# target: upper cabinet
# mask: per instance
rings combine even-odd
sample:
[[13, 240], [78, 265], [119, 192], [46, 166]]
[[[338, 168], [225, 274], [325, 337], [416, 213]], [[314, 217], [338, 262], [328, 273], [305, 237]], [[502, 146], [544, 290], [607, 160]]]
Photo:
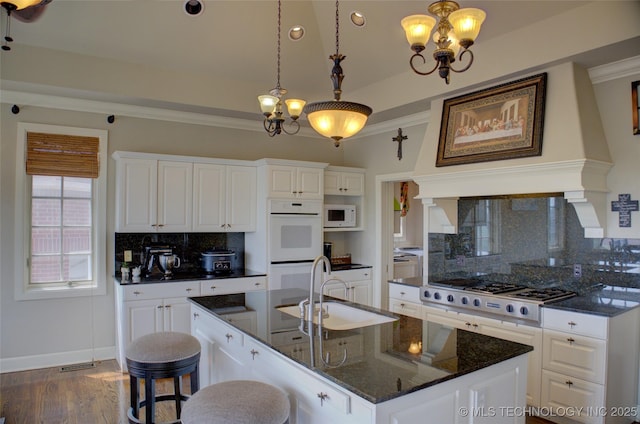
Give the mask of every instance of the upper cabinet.
[[323, 187], [323, 168], [280, 165], [269, 165], [268, 170], [269, 185], [268, 188], [268, 197], [277, 198], [306, 199], [315, 199], [322, 200], [324, 196]]
[[116, 232], [249, 232], [256, 230], [257, 188], [256, 167], [250, 162], [204, 158], [146, 154], [146, 153], [116, 152], [112, 155], [116, 161]]
[[192, 207], [192, 185], [193, 167], [192, 163], [148, 159], [124, 158], [117, 161], [116, 190], [116, 231], [123, 232], [187, 232], [191, 230]]
[[330, 170], [334, 167], [331, 167], [324, 172], [324, 194], [329, 195], [360, 196], [364, 195], [364, 172], [358, 172], [344, 171]]
[[256, 225], [257, 194], [256, 189], [256, 167], [196, 163], [193, 170], [194, 174], [193, 189], [193, 232], [246, 232], [255, 231]]

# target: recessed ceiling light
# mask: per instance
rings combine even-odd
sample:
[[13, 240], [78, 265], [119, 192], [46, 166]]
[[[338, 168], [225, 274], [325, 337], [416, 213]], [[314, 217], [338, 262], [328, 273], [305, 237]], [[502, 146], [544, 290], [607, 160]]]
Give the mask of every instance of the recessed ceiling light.
[[197, 16], [203, 13], [204, 7], [204, 2], [201, 0], [185, 0], [183, 10], [189, 16]]
[[304, 27], [300, 26], [295, 26], [291, 27], [288, 33], [289, 39], [293, 41], [297, 41], [303, 38], [305, 32]]
[[353, 11], [350, 15], [350, 19], [353, 24], [358, 27], [362, 27], [365, 26], [366, 22], [366, 18], [365, 17], [362, 13], [357, 11]]

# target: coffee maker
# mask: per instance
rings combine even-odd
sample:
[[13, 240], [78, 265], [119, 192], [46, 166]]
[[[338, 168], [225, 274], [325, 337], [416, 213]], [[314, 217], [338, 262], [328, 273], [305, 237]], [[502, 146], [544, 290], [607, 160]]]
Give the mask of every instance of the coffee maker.
[[178, 257], [173, 254], [173, 249], [171, 246], [164, 244], [152, 244], [152, 245], [144, 247], [141, 260], [142, 264], [142, 273], [146, 278], [154, 274], [161, 274], [166, 278], [170, 278], [172, 275], [172, 269], [180, 266], [180, 261]]

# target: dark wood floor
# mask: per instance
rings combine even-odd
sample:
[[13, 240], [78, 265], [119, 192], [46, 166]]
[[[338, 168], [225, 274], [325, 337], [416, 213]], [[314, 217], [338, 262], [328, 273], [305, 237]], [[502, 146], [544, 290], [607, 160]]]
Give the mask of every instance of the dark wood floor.
[[[120, 372], [114, 360], [97, 363], [96, 367], [77, 371], [60, 372], [59, 368], [51, 368], [29, 371], [0, 374], [0, 417], [5, 417], [7, 424], [99, 424], [127, 424], [126, 413], [129, 403], [129, 380], [127, 375]], [[176, 416], [171, 402], [163, 402], [158, 406], [157, 419], [161, 421], [170, 421]], [[171, 379], [158, 384], [159, 390], [171, 392]], [[549, 424], [546, 420], [529, 417], [526, 424]], [[188, 390], [188, 380], [184, 380], [184, 386]]]

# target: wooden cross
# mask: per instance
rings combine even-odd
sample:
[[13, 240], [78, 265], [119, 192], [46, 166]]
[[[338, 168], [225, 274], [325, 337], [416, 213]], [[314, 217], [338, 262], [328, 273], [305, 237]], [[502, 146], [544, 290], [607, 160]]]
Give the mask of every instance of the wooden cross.
[[397, 156], [400, 161], [402, 158], [402, 142], [408, 138], [408, 137], [403, 135], [402, 133], [402, 129], [400, 127], [398, 130], [398, 135], [391, 139], [395, 142], [398, 142], [398, 145]]
[[632, 201], [630, 194], [618, 194], [618, 201], [611, 201], [611, 210], [615, 212], [619, 212], [619, 227], [631, 227], [631, 211], [639, 211], [639, 204], [638, 200]]

